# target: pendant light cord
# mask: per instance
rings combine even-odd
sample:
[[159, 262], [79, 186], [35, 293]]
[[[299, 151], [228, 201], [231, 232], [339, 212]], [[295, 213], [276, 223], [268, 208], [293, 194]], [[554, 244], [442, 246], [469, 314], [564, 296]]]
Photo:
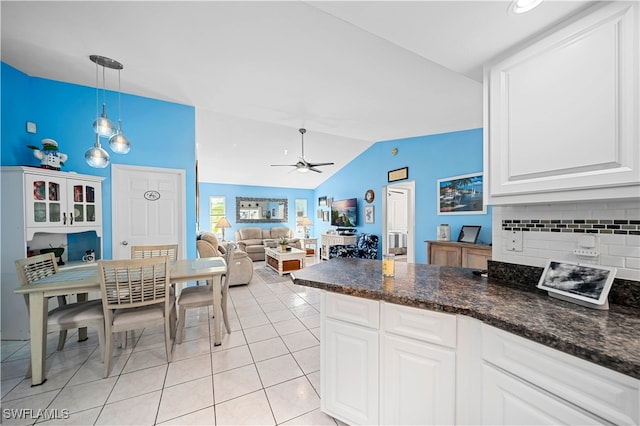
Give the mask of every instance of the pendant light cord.
[[98, 64], [96, 61], [96, 119], [100, 117], [99, 108], [99, 77]]
[[103, 65], [103, 105], [106, 105], [106, 85], [105, 72], [105, 68]]
[[121, 71], [122, 70], [118, 69], [118, 104], [119, 102], [118, 108], [119, 112], [118, 121], [118, 128], [120, 131], [121, 124], [120, 126], [121, 120]]

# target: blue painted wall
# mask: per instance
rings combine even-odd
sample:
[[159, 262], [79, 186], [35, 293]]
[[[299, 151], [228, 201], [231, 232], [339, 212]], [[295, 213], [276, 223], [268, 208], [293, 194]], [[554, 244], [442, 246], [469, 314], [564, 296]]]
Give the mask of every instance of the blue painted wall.
[[[310, 232], [315, 238], [333, 228], [330, 223], [319, 220], [316, 216], [317, 209], [328, 211], [329, 207], [318, 207], [318, 198], [324, 196], [339, 200], [354, 197], [358, 199], [358, 233], [366, 232], [382, 236], [382, 187], [387, 185], [387, 171], [405, 167], [409, 168], [409, 179], [416, 182], [416, 263], [426, 263], [426, 240], [435, 240], [437, 224], [447, 223], [451, 226], [452, 239], [456, 239], [462, 225], [482, 225], [478, 243], [491, 243], [491, 207], [488, 207], [487, 214], [473, 215], [437, 215], [438, 184], [438, 179], [483, 171], [483, 149], [482, 128], [463, 131], [381, 142], [376, 143], [344, 167], [313, 191], [283, 188], [200, 183], [200, 230], [209, 230], [209, 196], [225, 196], [227, 200], [227, 215], [233, 226], [225, 235], [229, 240], [238, 227], [251, 226], [270, 227], [274, 224], [235, 224], [235, 196], [277, 198], [289, 198], [289, 227], [295, 227], [293, 199], [298, 198], [308, 199], [308, 215], [314, 224]], [[374, 200], [375, 224], [364, 224], [364, 194], [369, 189], [373, 189], [376, 195]], [[396, 157], [391, 154], [392, 148], [399, 149]]]
[[[314, 224], [310, 229], [310, 233], [314, 235], [316, 221], [312, 215], [315, 211], [313, 202], [314, 190], [272, 187], [207, 183], [200, 183], [200, 203], [199, 216], [200, 222], [199, 226], [201, 231], [211, 231], [210, 216], [210, 204], [209, 200], [211, 196], [224, 196], [226, 201], [226, 210], [225, 215], [233, 227], [225, 229], [225, 239], [234, 240], [234, 234], [237, 229], [244, 227], [258, 227], [266, 229], [276, 226], [288, 226], [295, 232], [296, 227], [295, 210], [295, 199], [306, 199], [308, 214]], [[284, 198], [288, 200], [288, 223], [236, 223], [236, 197], [265, 198]]]
[[[491, 243], [491, 206], [484, 215], [437, 215], [437, 206], [438, 193], [437, 186], [438, 179], [483, 171], [483, 147], [482, 128], [463, 131], [381, 142], [376, 143], [316, 189], [316, 207], [317, 197], [328, 196], [336, 200], [358, 197], [358, 233], [366, 232], [382, 236], [382, 197], [381, 188], [388, 183], [388, 171], [405, 167], [409, 168], [409, 180], [415, 181], [416, 191], [416, 263], [426, 263], [426, 247], [425, 240], [435, 240], [437, 224], [448, 223], [451, 227], [452, 239], [456, 239], [462, 225], [482, 225], [479, 242]], [[364, 224], [364, 195], [368, 189], [373, 189], [376, 195], [373, 203], [375, 214], [375, 224]], [[329, 222], [320, 222], [314, 232], [321, 234], [332, 228]], [[394, 148], [398, 149], [397, 155], [393, 156], [390, 151]]]
[[[7, 64], [2, 63], [1, 76], [2, 104], [2, 122], [0, 152], [0, 164], [4, 166], [15, 165], [27, 165], [38, 166], [39, 162], [27, 145], [41, 146], [41, 139], [51, 138], [57, 141], [61, 152], [70, 156], [62, 170], [105, 177], [103, 184], [103, 232], [104, 258], [111, 258], [112, 253], [111, 202], [111, 168], [99, 169], [92, 168], [85, 163], [84, 154], [95, 142], [92, 124], [96, 115], [95, 88], [30, 77]], [[195, 216], [195, 107], [125, 94], [121, 94], [123, 129], [132, 144], [131, 151], [126, 155], [113, 154], [103, 138], [101, 142], [110, 155], [112, 164], [120, 164], [166, 168], [182, 169], [186, 171], [187, 229], [187, 256], [195, 257], [195, 220], [189, 220]], [[107, 91], [107, 102], [109, 117], [116, 122], [118, 115], [118, 101], [116, 92]], [[26, 121], [37, 123], [37, 134], [31, 134], [26, 132]]]

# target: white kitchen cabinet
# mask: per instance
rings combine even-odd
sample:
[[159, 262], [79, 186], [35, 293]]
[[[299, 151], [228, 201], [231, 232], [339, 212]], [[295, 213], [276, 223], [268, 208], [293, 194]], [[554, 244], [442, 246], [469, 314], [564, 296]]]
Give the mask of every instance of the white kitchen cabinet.
[[453, 424], [455, 420], [456, 342], [456, 316], [339, 294], [323, 292], [321, 299], [322, 330], [321, 343], [321, 410], [349, 424], [392, 424], [396, 425], [413, 424]]
[[452, 315], [382, 302], [382, 330], [380, 376], [380, 393], [381, 423], [389, 425], [438, 425], [455, 423], [456, 336], [456, 317]]
[[489, 203], [494, 205], [545, 202], [637, 198], [640, 193], [640, 129], [638, 125], [640, 81], [639, 61], [640, 51], [640, 4], [633, 2], [614, 2], [604, 5], [597, 5], [560, 27], [512, 50], [485, 67], [485, 170], [488, 176]]
[[[482, 415], [484, 424], [525, 424], [514, 421], [521, 420], [528, 424], [545, 424], [564, 423], [581, 424], [610, 422], [616, 424], [638, 425], [640, 421], [640, 381], [581, 359], [493, 327], [482, 324], [482, 351], [483, 370]], [[503, 416], [504, 423], [493, 415]], [[501, 412], [492, 414], [496, 410]]]
[[601, 425], [602, 421], [563, 401], [493, 367], [482, 365], [482, 396], [483, 400], [482, 413], [482, 424], [489, 425]]
[[321, 331], [321, 409], [326, 413], [349, 424], [377, 424], [379, 408], [378, 399], [378, 318], [379, 306], [378, 302], [349, 296], [323, 292], [321, 299], [321, 312], [323, 320]]

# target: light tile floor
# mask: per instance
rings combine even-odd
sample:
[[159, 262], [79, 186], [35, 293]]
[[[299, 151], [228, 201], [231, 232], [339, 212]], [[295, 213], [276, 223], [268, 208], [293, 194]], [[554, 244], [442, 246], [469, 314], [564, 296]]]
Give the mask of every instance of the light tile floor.
[[[45, 423], [49, 425], [272, 425], [339, 425], [343, 424], [320, 412], [319, 292], [315, 289], [297, 286], [287, 278], [264, 278], [255, 272], [251, 284], [230, 288], [229, 312], [232, 334], [223, 333], [222, 346], [213, 346], [213, 324], [209, 308], [191, 309], [187, 314], [184, 343], [174, 346], [172, 363], [166, 363], [162, 328], [149, 328], [129, 334], [127, 348], [116, 349], [110, 377], [102, 379], [103, 367], [95, 333], [89, 332], [90, 339], [83, 343], [77, 343], [75, 333], [71, 333], [63, 351], [56, 352], [57, 333], [51, 333], [48, 339], [47, 380], [42, 386], [32, 387], [24, 375], [28, 365], [29, 347], [27, 342], [1, 341], [1, 387], [2, 423], [8, 425], [24, 425]], [[255, 262], [254, 269], [265, 268], [264, 262]], [[307, 265], [313, 263], [312, 258], [307, 258]]]

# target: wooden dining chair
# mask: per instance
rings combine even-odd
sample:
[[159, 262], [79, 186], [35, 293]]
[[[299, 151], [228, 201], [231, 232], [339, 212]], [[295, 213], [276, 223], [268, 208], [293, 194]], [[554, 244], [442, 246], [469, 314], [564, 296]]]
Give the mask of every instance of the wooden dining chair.
[[[150, 258], [162, 256], [167, 256], [171, 262], [178, 259], [178, 254], [179, 244], [167, 244], [165, 245], [137, 245], [131, 247], [131, 259], [137, 259]], [[172, 310], [170, 318], [171, 322], [171, 337], [174, 338], [176, 330], [177, 314], [175, 303], [175, 290], [173, 286], [170, 293]], [[126, 338], [125, 340], [125, 348], [126, 346]]]
[[[105, 325], [101, 299], [75, 303], [67, 303], [65, 296], [58, 296], [58, 307], [47, 311], [47, 332], [59, 332], [57, 351], [61, 351], [64, 347], [67, 335], [67, 330], [84, 327], [93, 327], [97, 330], [101, 355], [104, 360], [105, 340]], [[21, 287], [44, 278], [54, 275], [58, 272], [58, 266], [53, 252], [14, 261]], [[31, 365], [30, 363], [25, 377], [31, 377]], [[25, 301], [29, 312], [29, 297], [25, 294]], [[44, 352], [46, 355], [46, 340], [45, 342]]]
[[[178, 320], [176, 336], [176, 343], [182, 343], [184, 337], [184, 333], [186, 314], [186, 309], [202, 307], [213, 305], [213, 283], [207, 281], [207, 285], [201, 286], [193, 286], [184, 288], [180, 294], [177, 301], [178, 309]], [[223, 319], [227, 333], [231, 333], [230, 325], [228, 320], [227, 307], [229, 280], [232, 265], [232, 261], [236, 246], [233, 242], [225, 242], [225, 252], [222, 256], [226, 261], [227, 269], [224, 275], [221, 289], [222, 295], [221, 309]], [[218, 256], [218, 253], [199, 252], [199, 257], [207, 257]]]
[[131, 247], [131, 259], [136, 259], [149, 258], [163, 256], [168, 256], [170, 261], [175, 261], [178, 257], [178, 244], [170, 244], [166, 245], [139, 245]]
[[166, 357], [169, 363], [172, 358], [171, 352], [172, 348], [170, 317], [172, 308], [171, 303], [169, 278], [170, 274], [170, 264], [168, 256], [142, 259], [99, 261], [98, 266], [101, 284], [102, 300], [105, 321], [106, 335], [104, 370], [104, 378], [108, 376], [110, 370], [114, 344], [114, 334], [161, 324], [164, 325]]

